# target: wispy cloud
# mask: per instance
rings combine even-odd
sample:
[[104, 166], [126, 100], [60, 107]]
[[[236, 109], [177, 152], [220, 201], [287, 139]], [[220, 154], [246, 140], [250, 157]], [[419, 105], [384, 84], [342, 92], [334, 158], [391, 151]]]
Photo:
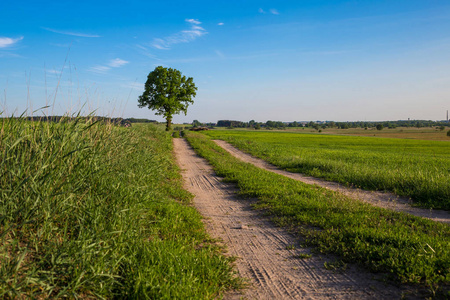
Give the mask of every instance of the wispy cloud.
[[114, 68], [118, 68], [123, 66], [129, 63], [129, 62], [119, 58], [116, 58], [111, 60], [105, 65], [98, 65], [90, 68], [89, 70], [96, 73], [105, 73], [111, 69]]
[[278, 15], [280, 14], [278, 10], [276, 9], [269, 9], [269, 11], [268, 12], [263, 9], [264, 8], [259, 8], [258, 12], [262, 14], [266, 14], [269, 13], [274, 15]]
[[225, 23], [221, 22], [216, 25], [220, 26], [223, 26], [224, 24]]
[[78, 32], [67, 31], [63, 31], [45, 27], [40, 27], [43, 29], [50, 32], [66, 35], [81, 37], [93, 38], [97, 38], [102, 37], [99, 35], [82, 33]]
[[115, 68], [120, 67], [129, 63], [128, 61], [123, 60], [119, 58], [117, 58], [112, 60], [111, 60], [108, 65], [109, 66], [113, 68]]
[[157, 59], [157, 57], [153, 54], [151, 52], [148, 48], [139, 44], [136, 44], [135, 47], [135, 49], [143, 55], [150, 58], [155, 59]]
[[279, 10], [274, 9], [270, 9], [269, 12], [272, 14], [277, 15], [281, 14], [277, 11]]
[[226, 58], [225, 57], [225, 56], [221, 51], [217, 50], [215, 50], [215, 52], [219, 58], [220, 57], [222, 59]]
[[185, 22], [192, 24], [190, 29], [187, 30], [183, 30], [179, 32], [164, 38], [155, 38], [151, 44], [152, 47], [162, 50], [166, 50], [170, 49], [172, 45], [183, 43], [187, 43], [191, 42], [200, 37], [208, 33], [203, 27], [199, 26], [201, 22], [195, 19], [186, 19]]
[[132, 82], [128, 82], [121, 85], [122, 87], [127, 88], [133, 90], [140, 91], [144, 91], [145, 87], [145, 85], [144, 83]]
[[192, 24], [199, 25], [202, 23], [196, 19], [185, 19], [185, 21]]
[[16, 44], [23, 39], [23, 37], [15, 38], [4, 37], [0, 37], [0, 48], [6, 48], [14, 46]]

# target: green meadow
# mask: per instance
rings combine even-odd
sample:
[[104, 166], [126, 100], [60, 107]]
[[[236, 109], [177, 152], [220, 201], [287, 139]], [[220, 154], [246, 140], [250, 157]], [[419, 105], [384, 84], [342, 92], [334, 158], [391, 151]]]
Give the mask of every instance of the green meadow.
[[[225, 138], [231, 141], [237, 141], [251, 145], [261, 145], [260, 141], [243, 140], [242, 136], [265, 138], [275, 136], [269, 133], [217, 132], [210, 131], [208, 135], [197, 133], [187, 133], [187, 139], [198, 154], [207, 159], [213, 166], [217, 174], [225, 180], [236, 184], [242, 197], [259, 199], [255, 208], [264, 210], [274, 222], [296, 234], [303, 245], [312, 247], [316, 252], [336, 254], [340, 259], [332, 266], [345, 266], [348, 262], [357, 263], [371, 271], [382, 274], [386, 280], [400, 284], [408, 284], [427, 288], [431, 296], [450, 297], [449, 289], [450, 279], [450, 226], [425, 219], [372, 206], [366, 203], [351, 199], [340, 194], [321, 187], [309, 185], [256, 167], [235, 158], [214, 143], [209, 136]], [[280, 135], [280, 144], [287, 140], [286, 135]], [[314, 139], [314, 135], [304, 137]], [[285, 149], [280, 146], [280, 152]], [[330, 268], [329, 264], [323, 267]], [[243, 135], [235, 138], [239, 134]]]
[[233, 273], [231, 259], [224, 256], [205, 231], [199, 213], [189, 205], [192, 195], [182, 189], [181, 179], [172, 154], [172, 141], [170, 135], [160, 128], [152, 125], [137, 124], [130, 128], [124, 128], [111, 124], [78, 117], [62, 119], [58, 122], [27, 121], [23, 118], [0, 118], [0, 299], [80, 298], [181, 299], [213, 299], [221, 296], [224, 290], [235, 287], [239, 284]]
[[379, 190], [390, 191], [402, 196], [411, 197], [417, 205], [429, 208], [450, 210], [450, 141], [432, 141], [368, 137], [278, 132], [241, 131], [233, 130], [207, 131], [209, 137], [225, 140], [242, 150], [267, 161], [285, 170], [296, 172], [370, 190]]

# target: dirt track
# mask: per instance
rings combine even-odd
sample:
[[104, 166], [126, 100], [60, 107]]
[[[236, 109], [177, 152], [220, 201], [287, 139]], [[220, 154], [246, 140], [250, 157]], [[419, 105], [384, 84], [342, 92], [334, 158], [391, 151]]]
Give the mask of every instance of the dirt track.
[[303, 175], [298, 173], [294, 173], [282, 170], [268, 163], [261, 159], [257, 158], [245, 153], [226, 142], [221, 140], [214, 140], [218, 145], [240, 160], [250, 163], [260, 168], [297, 180], [310, 184], [314, 184], [333, 190], [338, 191], [352, 198], [364, 201], [376, 206], [385, 208], [425, 218], [444, 223], [450, 223], [450, 213], [446, 211], [425, 209], [411, 206], [411, 200], [407, 198], [398, 196], [391, 193], [372, 191], [367, 191], [359, 189], [346, 187], [341, 184]]
[[194, 205], [204, 217], [207, 230], [212, 237], [221, 239], [228, 249], [230, 255], [238, 257], [236, 264], [237, 269], [242, 277], [249, 279], [250, 287], [241, 293], [235, 292], [226, 295], [225, 299], [385, 299], [401, 299], [402, 290], [373, 279], [374, 275], [351, 265], [343, 272], [335, 272], [324, 269], [324, 262], [335, 260], [331, 257], [313, 254], [311, 258], [303, 259], [297, 258], [301, 254], [308, 254], [310, 250], [299, 247], [299, 240], [283, 230], [274, 226], [267, 218], [251, 208], [252, 200], [243, 200], [236, 196], [236, 190], [233, 186], [223, 183], [220, 178], [215, 175], [210, 165], [196, 154], [184, 139], [174, 139], [174, 149], [177, 161], [182, 171], [186, 189], [195, 195]]

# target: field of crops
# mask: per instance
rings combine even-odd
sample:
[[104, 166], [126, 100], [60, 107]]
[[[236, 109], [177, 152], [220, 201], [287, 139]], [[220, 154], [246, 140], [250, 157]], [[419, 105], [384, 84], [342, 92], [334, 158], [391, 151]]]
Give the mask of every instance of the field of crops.
[[63, 119], [59, 122], [30, 122], [23, 119], [0, 118], [0, 299], [83, 298], [185, 299], [218, 297], [225, 289], [236, 286], [229, 259], [224, 257], [206, 234], [199, 213], [188, 204], [193, 196], [182, 189], [179, 171], [173, 162], [171, 135], [151, 125], [136, 125], [131, 128], [125, 128], [81, 118]]
[[[226, 181], [236, 183], [241, 195], [245, 197], [259, 199], [256, 208], [264, 209], [278, 225], [283, 226], [296, 233], [305, 245], [313, 246], [317, 252], [337, 254], [340, 260], [334, 264], [343, 268], [347, 262], [355, 262], [373, 271], [385, 273], [387, 278], [396, 282], [414, 284], [427, 287], [432, 295], [450, 297], [449, 289], [450, 279], [450, 226], [420, 218], [375, 207], [365, 203], [347, 198], [341, 194], [317, 186], [313, 186], [266, 171], [232, 157], [229, 153], [212, 142], [206, 134], [188, 133], [187, 139], [198, 154], [207, 159], [213, 166], [218, 175], [224, 177]], [[240, 138], [234, 139], [234, 132], [211, 132], [207, 134], [241, 142]], [[267, 139], [268, 133], [250, 134], [246, 137], [260, 135]], [[244, 142], [254, 146], [251, 141], [242, 139]], [[238, 132], [243, 135], [248, 133]], [[280, 139], [281, 143], [286, 140]]]
[[309, 134], [296, 133], [220, 130], [206, 133], [213, 138], [226, 140], [240, 149], [289, 171], [297, 172], [371, 190], [382, 190], [391, 191], [399, 195], [411, 197], [418, 205], [429, 208], [450, 210], [450, 142], [348, 136]]

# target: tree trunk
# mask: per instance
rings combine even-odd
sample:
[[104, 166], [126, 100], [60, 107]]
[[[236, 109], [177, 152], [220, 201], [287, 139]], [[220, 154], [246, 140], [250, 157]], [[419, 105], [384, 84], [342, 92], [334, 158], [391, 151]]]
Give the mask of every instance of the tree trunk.
[[170, 131], [171, 129], [172, 119], [171, 117], [167, 117], [166, 120], [166, 131]]

